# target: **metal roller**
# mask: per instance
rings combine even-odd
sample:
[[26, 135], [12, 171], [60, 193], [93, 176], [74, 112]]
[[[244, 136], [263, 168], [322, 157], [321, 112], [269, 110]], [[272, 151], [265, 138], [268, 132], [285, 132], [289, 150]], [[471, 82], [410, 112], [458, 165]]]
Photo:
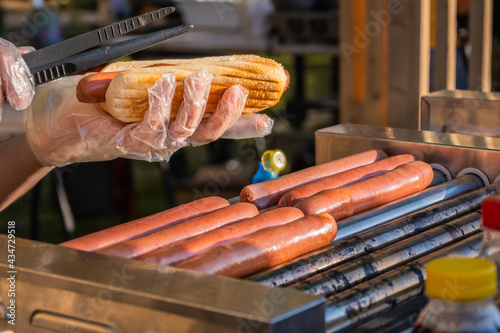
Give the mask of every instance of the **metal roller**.
[[435, 186], [398, 200], [356, 215], [346, 219], [339, 221], [338, 232], [334, 242], [338, 242], [365, 231], [393, 220], [428, 207], [439, 202], [453, 198], [457, 196], [485, 186], [482, 180], [478, 176], [471, 174], [467, 174], [459, 178]]
[[480, 231], [481, 221], [481, 216], [480, 212], [473, 212], [447, 223], [421, 233], [410, 238], [387, 247], [372, 254], [366, 255], [354, 261], [341, 265], [291, 286], [292, 287], [307, 293], [319, 295], [328, 296], [342, 291], [397, 267], [435, 251], [444, 246], [449, 245]]
[[307, 277], [334, 266], [353, 259], [367, 253], [371, 253], [379, 249], [419, 233], [443, 223], [448, 222], [463, 215], [480, 209], [482, 201], [488, 196], [500, 194], [500, 182], [488, 186], [432, 206], [373, 229], [347, 240], [342, 241], [305, 255], [284, 264], [250, 277], [251, 280], [272, 286], [281, 286], [296, 282]]
[[452, 177], [448, 174], [446, 174], [443, 170], [436, 167], [435, 168], [436, 164], [433, 166], [432, 164], [431, 166], [433, 170], [433, 179], [429, 187], [433, 187], [442, 183], [452, 180]]
[[427, 298], [423, 295], [415, 298], [407, 302], [405, 302], [403, 306], [398, 307], [392, 311], [380, 313], [367, 321], [365, 321], [354, 329], [350, 328], [349, 332], [358, 331], [356, 332], [373, 333], [411, 333], [419, 314], [427, 303]]
[[327, 299], [325, 314], [327, 332], [353, 331], [353, 327], [373, 316], [377, 315], [395, 308], [404, 302], [410, 301], [423, 294], [424, 284], [426, 276], [425, 264], [436, 258], [446, 256], [452, 256], [475, 257], [479, 252], [482, 239], [482, 231], [463, 240], [389, 272], [336, 295]]

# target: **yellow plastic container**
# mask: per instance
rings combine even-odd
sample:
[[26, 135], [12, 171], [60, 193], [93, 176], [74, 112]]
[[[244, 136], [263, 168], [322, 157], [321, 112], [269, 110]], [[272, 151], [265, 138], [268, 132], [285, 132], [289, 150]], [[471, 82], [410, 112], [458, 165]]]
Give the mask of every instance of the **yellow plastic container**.
[[420, 314], [413, 329], [414, 333], [473, 333], [480, 332], [489, 333], [500, 332], [500, 312], [493, 302], [493, 297], [497, 291], [496, 274], [496, 265], [488, 259], [478, 258], [440, 258], [429, 263], [426, 268], [426, 274], [425, 291], [429, 301]]
[[427, 277], [425, 287], [427, 296], [448, 301], [472, 301], [479, 300], [495, 295], [497, 286], [496, 281], [496, 267], [491, 261], [480, 258], [441, 258], [430, 262], [427, 267]]

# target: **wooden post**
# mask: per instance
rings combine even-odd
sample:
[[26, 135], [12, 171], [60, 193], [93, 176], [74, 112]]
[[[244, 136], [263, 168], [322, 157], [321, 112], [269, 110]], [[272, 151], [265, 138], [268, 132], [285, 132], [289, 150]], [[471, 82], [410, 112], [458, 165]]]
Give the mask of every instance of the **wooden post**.
[[428, 93], [429, 89], [430, 37], [430, 0], [423, 0], [415, 1], [407, 0], [400, 2], [400, 6], [394, 8], [389, 30], [389, 120], [389, 126], [403, 128], [418, 129], [420, 125], [420, 102], [421, 96]]
[[456, 38], [457, 23], [456, 19], [457, 11], [457, 0], [440, 0], [435, 2], [436, 8], [436, 42], [434, 62], [434, 90], [440, 90], [444, 89], [451, 90], [455, 90], [456, 84]]
[[359, 25], [363, 29], [365, 10], [364, 8], [365, 0], [357, 1], [339, 1], [340, 19], [340, 43], [339, 47], [340, 51], [339, 58], [340, 80], [339, 92], [340, 96], [339, 122], [344, 123], [364, 123], [362, 118], [365, 111], [365, 91], [366, 87], [365, 60], [366, 40], [363, 40], [358, 33], [357, 39], [355, 28], [359, 29]]
[[361, 0], [349, 1], [340, 1], [340, 90], [340, 123], [357, 123], [417, 129], [420, 123], [419, 115], [420, 97], [429, 92], [430, 41], [430, 0], [401, 0], [397, 1], [387, 0]]
[[388, 28], [390, 17], [387, 7], [387, 0], [354, 0], [354, 1], [340, 1], [340, 34], [341, 38], [340, 49], [340, 71], [341, 75], [340, 94], [340, 122], [359, 123], [377, 125], [387, 125], [388, 119], [387, 109], [388, 81]]
[[351, 42], [355, 50], [352, 54], [351, 69], [352, 76], [354, 79], [351, 83], [351, 98], [353, 103], [362, 104], [366, 101], [366, 50], [370, 41], [364, 32], [366, 24], [366, 0], [352, 0], [351, 9], [350, 13], [352, 22], [353, 32], [351, 35]]
[[388, 85], [388, 28], [390, 17], [387, 7], [388, 1], [384, 0], [370, 0], [367, 4], [367, 12], [366, 33], [370, 38], [370, 43], [366, 50], [366, 83], [367, 81], [366, 94], [367, 95], [364, 119], [366, 123], [384, 126], [388, 126], [388, 107], [387, 103]]
[[471, 2], [469, 26], [470, 32], [471, 54], [469, 63], [468, 84], [468, 89], [486, 92], [491, 92], [491, 67], [492, 45], [492, 15], [493, 9], [492, 0], [475, 0]]
[[420, 38], [419, 53], [419, 75], [418, 104], [418, 120], [416, 125], [419, 129], [421, 123], [420, 102], [422, 96], [429, 93], [430, 58], [430, 0], [420, 0], [419, 13], [419, 34]]

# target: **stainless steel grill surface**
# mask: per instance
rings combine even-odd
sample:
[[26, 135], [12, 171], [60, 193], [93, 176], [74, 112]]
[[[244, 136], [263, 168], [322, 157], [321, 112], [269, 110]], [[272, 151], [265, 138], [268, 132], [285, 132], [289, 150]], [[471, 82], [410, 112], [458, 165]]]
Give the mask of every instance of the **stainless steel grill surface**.
[[[351, 260], [365, 254], [374, 252], [387, 246], [406, 239], [411, 235], [415, 235], [461, 216], [479, 209], [484, 198], [500, 193], [500, 183], [495, 183], [450, 200], [446, 201], [372, 229], [329, 246], [265, 272], [250, 277], [251, 280], [272, 286], [281, 286], [296, 282], [307, 277], [334, 266]], [[338, 228], [343, 228], [341, 223]]]
[[[318, 332], [382, 331], [391, 326], [394, 333], [408, 329], [425, 302], [423, 291], [426, 263], [437, 257], [450, 255], [475, 256], [479, 251], [482, 235], [480, 225], [481, 203], [488, 196], [500, 194], [500, 139], [476, 137], [468, 135], [415, 131], [347, 124], [318, 131], [316, 135], [316, 156], [319, 163], [371, 149], [382, 149], [390, 155], [409, 153], [428, 163], [438, 164], [432, 186], [421, 192], [339, 221], [337, 237], [330, 245], [244, 279], [237, 279], [215, 276], [127, 259], [74, 250], [59, 246], [19, 239], [16, 245], [16, 319], [19, 332], [55, 332], [67, 330], [68, 326], [82, 332]], [[11, 301], [4, 291], [10, 288], [5, 275], [9, 268], [6, 236], [0, 235], [0, 265], [2, 272], [0, 283], [0, 310], [4, 310], [0, 324], [0, 329], [9, 329], [7, 304]]]
[[423, 294], [423, 285], [426, 275], [425, 264], [440, 256], [457, 256], [472, 257], [478, 254], [480, 247], [482, 236], [478, 233], [459, 242], [380, 276], [346, 291], [328, 298], [325, 317], [328, 332], [351, 331], [363, 321], [392, 309]]
[[361, 282], [365, 281], [391, 269], [427, 254], [436, 251], [442, 247], [462, 239], [479, 232], [481, 216], [480, 212], [473, 212], [457, 219], [421, 233], [409, 238], [405, 241], [384, 248], [383, 251], [377, 251], [372, 254], [365, 255], [360, 258], [328, 270], [311, 278], [291, 286], [292, 287], [308, 293], [327, 296], [340, 292]]

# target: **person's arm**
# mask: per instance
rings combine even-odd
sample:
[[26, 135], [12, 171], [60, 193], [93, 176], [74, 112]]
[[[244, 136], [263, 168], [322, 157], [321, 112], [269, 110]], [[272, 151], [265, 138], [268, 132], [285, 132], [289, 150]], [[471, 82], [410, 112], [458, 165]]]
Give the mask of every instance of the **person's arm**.
[[[24, 194], [51, 169], [42, 167], [33, 153], [28, 143], [26, 135], [22, 135], [0, 145], [0, 211]], [[17, 110], [25, 110], [30, 104], [35, 92], [34, 83], [29, 69], [21, 56], [35, 49], [28, 47], [17, 48], [12, 43], [4, 39], [0, 38], [0, 121], [2, 113], [2, 107], [5, 100], [9, 102], [12, 107]]]
[[28, 142], [25, 133], [0, 145], [0, 211], [2, 211], [13, 202], [22, 196], [36, 184], [42, 178], [54, 168], [52, 167], [45, 167], [41, 165], [32, 151]]

